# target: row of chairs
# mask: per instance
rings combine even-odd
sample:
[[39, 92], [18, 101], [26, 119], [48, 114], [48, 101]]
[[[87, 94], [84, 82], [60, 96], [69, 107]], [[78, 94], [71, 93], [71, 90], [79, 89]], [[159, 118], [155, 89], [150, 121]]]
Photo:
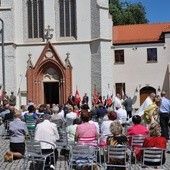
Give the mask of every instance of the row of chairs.
[[[123, 167], [127, 169], [131, 169], [130, 154], [128, 156], [128, 146], [124, 145], [116, 145], [118, 146], [111, 145], [103, 147], [102, 149], [104, 153], [104, 163], [98, 162], [97, 163], [98, 149], [94, 148], [87, 145], [73, 145], [71, 146], [70, 146], [68, 162], [68, 170], [72, 170], [74, 166], [75, 170], [77, 166], [87, 166], [85, 165], [91, 166], [93, 170], [93, 167], [97, 165], [102, 166], [106, 169], [109, 167]], [[43, 154], [41, 150], [41, 143], [44, 142], [52, 145], [54, 149], [54, 145], [48, 142], [42, 141], [38, 141], [30, 140], [28, 141], [27, 142], [27, 153], [25, 157], [24, 166], [23, 170], [27, 168], [28, 162], [30, 160], [34, 163], [36, 162], [34, 161], [39, 161], [43, 162], [42, 170], [44, 170], [47, 157], [53, 158], [55, 161], [55, 154], [53, 150], [52, 152], [47, 154]], [[135, 166], [135, 170], [137, 167], [141, 167], [148, 166], [155, 167], [155, 163], [161, 167], [162, 169], [162, 160], [165, 150], [160, 148], [153, 147], [151, 148], [140, 148], [143, 152], [142, 162], [136, 162]], [[35, 164], [34, 167], [35, 169]]]

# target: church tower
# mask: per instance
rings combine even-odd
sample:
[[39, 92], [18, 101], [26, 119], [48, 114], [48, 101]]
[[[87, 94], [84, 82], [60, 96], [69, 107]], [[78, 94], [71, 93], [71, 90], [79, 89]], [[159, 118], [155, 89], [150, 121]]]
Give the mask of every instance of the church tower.
[[92, 76], [92, 80], [91, 85], [96, 85], [97, 89], [102, 93], [100, 94], [106, 95], [107, 93], [107, 87], [109, 83], [113, 88], [112, 82], [113, 83], [112, 71], [113, 65], [113, 57], [111, 53], [112, 39], [111, 40], [112, 34], [112, 19], [109, 13], [109, 5], [107, 0], [91, 0], [91, 41], [90, 45], [91, 49], [91, 67], [92, 71], [91, 76]]

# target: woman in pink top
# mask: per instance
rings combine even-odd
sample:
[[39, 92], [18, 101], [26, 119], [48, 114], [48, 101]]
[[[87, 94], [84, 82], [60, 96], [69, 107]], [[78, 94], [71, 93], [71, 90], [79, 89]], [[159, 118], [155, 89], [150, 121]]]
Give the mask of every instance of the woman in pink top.
[[81, 114], [81, 119], [83, 123], [77, 126], [75, 137], [75, 141], [79, 144], [85, 144], [93, 146], [97, 146], [98, 134], [97, 130], [95, 125], [91, 123], [89, 123], [89, 121], [91, 117], [91, 113], [86, 110], [83, 110]]

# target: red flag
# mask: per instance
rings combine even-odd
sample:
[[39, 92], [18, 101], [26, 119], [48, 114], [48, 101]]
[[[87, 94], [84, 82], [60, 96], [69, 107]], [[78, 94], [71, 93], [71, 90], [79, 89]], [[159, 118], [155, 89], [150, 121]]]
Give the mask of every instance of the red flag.
[[75, 104], [79, 104], [81, 100], [78, 89], [76, 89], [75, 96]]
[[96, 88], [96, 87], [95, 85], [94, 90], [93, 99], [92, 104], [97, 104], [99, 102], [98, 95]]
[[107, 98], [106, 104], [107, 106], [111, 106], [112, 102], [112, 94], [110, 90], [110, 85], [108, 84]]

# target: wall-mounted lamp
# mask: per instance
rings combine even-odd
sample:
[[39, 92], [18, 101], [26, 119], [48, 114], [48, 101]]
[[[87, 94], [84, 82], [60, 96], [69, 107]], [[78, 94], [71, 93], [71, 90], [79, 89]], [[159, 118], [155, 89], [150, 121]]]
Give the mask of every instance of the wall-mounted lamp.
[[133, 51], [137, 50], [137, 47], [133, 47], [132, 50], [135, 50]]
[[163, 48], [166, 49], [166, 44], [164, 44]]
[[160, 92], [161, 90], [159, 85], [157, 91]]
[[112, 44], [111, 49], [115, 49], [115, 45], [114, 47]]

